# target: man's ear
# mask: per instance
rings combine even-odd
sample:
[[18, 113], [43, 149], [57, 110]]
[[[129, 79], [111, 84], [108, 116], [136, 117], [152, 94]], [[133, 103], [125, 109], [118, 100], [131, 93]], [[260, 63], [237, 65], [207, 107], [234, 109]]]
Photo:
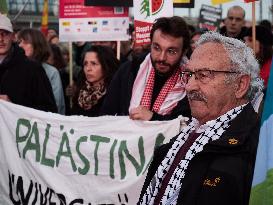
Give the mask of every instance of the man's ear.
[[235, 90], [235, 95], [237, 99], [243, 98], [247, 92], [249, 88], [250, 84], [250, 81], [251, 79], [249, 75], [241, 75], [236, 81], [236, 85], [237, 83]]

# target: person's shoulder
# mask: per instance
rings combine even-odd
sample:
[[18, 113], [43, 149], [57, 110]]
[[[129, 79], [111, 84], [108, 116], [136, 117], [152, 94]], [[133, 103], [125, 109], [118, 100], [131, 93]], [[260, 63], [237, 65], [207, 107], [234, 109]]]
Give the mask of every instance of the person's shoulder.
[[47, 63], [42, 63], [42, 65], [44, 68], [49, 70], [50, 72], [54, 73], [58, 73], [58, 72], [57, 68]]
[[225, 35], [226, 33], [226, 26], [224, 26], [220, 28], [219, 31], [220, 34]]
[[241, 28], [241, 30], [238, 36], [237, 35], [237, 39], [239, 39], [239, 40], [243, 41], [244, 38], [247, 34], [249, 28], [244, 26]]
[[42, 69], [42, 67], [41, 63], [38, 62], [27, 58], [28, 57], [22, 56], [21, 60], [20, 61], [20, 68], [23, 69], [31, 71], [35, 71], [37, 70]]

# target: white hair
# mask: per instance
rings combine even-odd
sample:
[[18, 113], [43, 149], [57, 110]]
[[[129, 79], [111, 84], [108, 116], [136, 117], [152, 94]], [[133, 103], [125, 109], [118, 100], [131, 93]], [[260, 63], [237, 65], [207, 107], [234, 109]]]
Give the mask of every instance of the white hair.
[[263, 82], [259, 76], [260, 67], [257, 61], [251, 48], [249, 48], [246, 44], [241, 41], [236, 39], [223, 36], [216, 32], [209, 31], [202, 35], [197, 43], [197, 47], [203, 44], [210, 42], [215, 42], [221, 44], [227, 52], [232, 66], [230, 70], [235, 71], [241, 74], [246, 74], [251, 77], [250, 84], [249, 88], [247, 92], [247, 99], [252, 100], [258, 92], [262, 92], [263, 88]]

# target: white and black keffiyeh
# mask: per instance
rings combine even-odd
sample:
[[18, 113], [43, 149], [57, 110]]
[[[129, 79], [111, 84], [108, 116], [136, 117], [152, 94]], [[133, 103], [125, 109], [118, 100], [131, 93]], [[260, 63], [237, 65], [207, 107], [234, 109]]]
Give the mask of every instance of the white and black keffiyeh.
[[[193, 157], [198, 153], [202, 151], [204, 146], [210, 141], [218, 140], [225, 130], [230, 126], [230, 122], [242, 111], [245, 105], [241, 105], [229, 111], [225, 114], [221, 116], [214, 120], [210, 121], [206, 123], [207, 127], [203, 133], [198, 137], [189, 149], [186, 154], [184, 159], [180, 161], [179, 165], [176, 168], [167, 186], [164, 194], [161, 200], [161, 204], [166, 205], [176, 205], [176, 203], [180, 189], [182, 185], [183, 181], [188, 165]], [[164, 159], [159, 166], [154, 177], [150, 183], [141, 201], [140, 205], [153, 205], [155, 198], [157, 195], [161, 186], [161, 184], [165, 176], [174, 160], [177, 153], [188, 138], [190, 133], [195, 130], [198, 122], [195, 118], [191, 122], [179, 135]]]

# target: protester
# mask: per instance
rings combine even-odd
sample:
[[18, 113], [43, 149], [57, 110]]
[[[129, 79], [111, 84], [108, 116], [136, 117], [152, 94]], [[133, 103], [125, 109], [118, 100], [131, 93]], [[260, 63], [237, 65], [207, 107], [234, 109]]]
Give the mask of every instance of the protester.
[[131, 37], [130, 42], [130, 49], [124, 57], [128, 60], [131, 61], [133, 61], [141, 56], [150, 52], [150, 44], [137, 44], [136, 41], [136, 36], [135, 31], [133, 27], [134, 26], [129, 26], [129, 32]]
[[191, 38], [191, 42], [190, 47], [191, 45], [191, 53], [193, 52], [196, 46], [196, 44], [198, 41], [201, 35], [208, 31], [208, 29], [204, 28], [202, 29], [196, 30], [193, 34], [192, 32]]
[[190, 205], [194, 204], [211, 205], [229, 205], [233, 204], [248, 205], [259, 133], [259, 120], [250, 102], [257, 91], [262, 89], [262, 83], [259, 79], [259, 67], [251, 49], [237, 39], [225, 37], [216, 32], [208, 32], [202, 35], [182, 76], [186, 83], [186, 90], [193, 118], [187, 127], [183, 129], [181, 133], [170, 142], [156, 149], [141, 194], [139, 204], [143, 205], [162, 204], [177, 204]]
[[261, 26], [263, 26], [267, 28], [272, 32], [272, 25], [270, 21], [266, 19], [262, 20], [261, 20], [259, 24]]
[[[258, 25], [260, 26], [256, 26], [256, 32], [255, 51], [256, 58], [257, 58], [261, 68], [260, 71], [260, 75], [261, 77], [264, 81], [265, 87], [267, 87], [270, 71], [272, 60], [272, 56], [273, 52], [272, 48], [273, 42], [273, 35], [270, 29], [269, 31], [268, 28]], [[250, 28], [246, 31], [246, 35], [244, 38], [245, 41], [248, 46], [253, 49], [252, 28]]]
[[59, 44], [59, 36], [57, 35], [52, 35], [48, 40], [49, 44], [57, 44], [55, 45]]
[[73, 78], [75, 81], [76, 82], [78, 81], [79, 75], [82, 71], [83, 66], [82, 63], [83, 59], [82, 58], [84, 53], [91, 47], [91, 43], [90, 42], [78, 41], [80, 42], [75, 42], [72, 44], [72, 48], [73, 52], [72, 51], [73, 57]]
[[[51, 52], [49, 58], [48, 57], [47, 63], [51, 65], [56, 68], [59, 72], [62, 84], [63, 92], [64, 94], [66, 88], [69, 84], [69, 74], [66, 69], [67, 65], [67, 63], [64, 58], [61, 51], [60, 47], [54, 44], [50, 44]], [[68, 96], [64, 95], [65, 105], [65, 113], [66, 115], [70, 115], [70, 101]]]
[[50, 42], [50, 40], [52, 37], [53, 36], [58, 36], [58, 31], [54, 28], [48, 28], [47, 34], [46, 37], [47, 41]]
[[184, 54], [189, 47], [190, 39], [187, 25], [181, 17], [163, 17], [158, 19], [154, 24], [151, 31], [151, 53], [134, 61], [123, 64], [115, 75], [109, 87], [102, 109], [102, 114], [111, 115], [129, 115], [131, 119], [138, 120], [166, 120], [173, 119], [180, 115], [189, 116], [190, 112], [186, 96], [183, 82], [181, 81], [180, 74], [186, 61]]
[[84, 53], [83, 59], [83, 68], [82, 77], [77, 88], [75, 96], [73, 98], [73, 106], [70, 114], [79, 115], [83, 115], [92, 117], [99, 116], [101, 106], [108, 87], [112, 77], [118, 68], [119, 63], [114, 54], [111, 48], [103, 46], [93, 46]]
[[13, 41], [14, 36], [11, 21], [5, 15], [0, 15], [0, 99], [6, 100], [21, 105], [45, 111], [57, 112], [57, 108], [49, 81], [44, 70], [43, 69], [40, 64], [31, 61], [25, 56], [21, 50]]
[[63, 114], [65, 114], [65, 104], [63, 91], [61, 79], [58, 70], [54, 67], [46, 63], [50, 55], [50, 49], [49, 45], [44, 36], [39, 30], [28, 28], [30, 29], [25, 29], [21, 30], [18, 36], [19, 42], [20, 40], [19, 46], [24, 49], [25, 53], [25, 55], [29, 58], [38, 62], [41, 63], [44, 69], [51, 84], [55, 100], [57, 105], [58, 111], [58, 113]]
[[246, 27], [244, 26], [245, 22], [245, 12], [243, 8], [239, 6], [232, 6], [228, 11], [227, 16], [224, 22], [225, 24], [225, 26], [220, 29], [220, 33], [223, 35], [241, 40], [243, 40], [244, 34], [246, 30]]

